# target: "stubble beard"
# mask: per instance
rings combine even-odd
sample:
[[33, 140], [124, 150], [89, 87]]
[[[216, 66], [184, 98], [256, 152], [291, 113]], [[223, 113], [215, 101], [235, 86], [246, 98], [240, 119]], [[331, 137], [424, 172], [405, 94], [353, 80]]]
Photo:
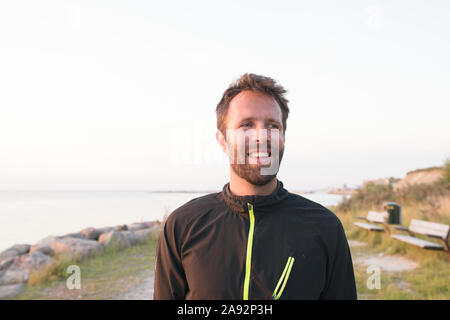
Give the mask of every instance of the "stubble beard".
[[[230, 166], [237, 175], [251, 184], [261, 186], [268, 184], [271, 181], [277, 176], [278, 170], [273, 174], [261, 174], [261, 169], [269, 166], [268, 165], [252, 164], [249, 163], [248, 155], [245, 158], [245, 164], [239, 164], [235, 162], [230, 164]], [[283, 148], [279, 149], [278, 167], [279, 169], [284, 152], [284, 145]]]

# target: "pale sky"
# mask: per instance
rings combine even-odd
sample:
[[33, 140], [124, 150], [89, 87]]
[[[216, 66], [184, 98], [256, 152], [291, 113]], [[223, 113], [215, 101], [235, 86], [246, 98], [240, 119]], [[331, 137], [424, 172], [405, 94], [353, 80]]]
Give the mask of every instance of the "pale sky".
[[414, 169], [441, 165], [450, 153], [450, 3], [445, 1], [190, 1], [35, 1], [0, 1], [0, 190], [160, 190], [175, 189], [208, 190], [221, 188], [228, 180], [228, 167], [226, 158], [215, 141], [215, 108], [228, 84], [246, 71], [273, 77], [288, 89], [291, 110], [286, 135], [286, 149], [279, 176], [289, 190], [306, 190], [344, 185], [357, 186], [365, 179], [404, 175]]

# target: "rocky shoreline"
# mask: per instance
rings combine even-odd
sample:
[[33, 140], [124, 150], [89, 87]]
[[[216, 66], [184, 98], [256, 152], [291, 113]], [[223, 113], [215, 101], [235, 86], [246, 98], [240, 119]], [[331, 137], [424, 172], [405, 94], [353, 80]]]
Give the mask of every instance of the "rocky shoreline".
[[148, 222], [138, 222], [127, 225], [99, 228], [87, 228], [75, 233], [59, 236], [49, 236], [39, 241], [35, 245], [23, 244], [16, 244], [0, 253], [0, 299], [9, 298], [13, 297], [21, 293], [28, 282], [31, 272], [40, 270], [44, 268], [48, 268], [57, 263], [58, 259], [63, 256], [76, 262], [89, 256], [102, 254], [107, 247], [115, 246], [118, 250], [144, 242], [151, 237], [153, 233], [159, 231], [159, 222], [155, 221]]

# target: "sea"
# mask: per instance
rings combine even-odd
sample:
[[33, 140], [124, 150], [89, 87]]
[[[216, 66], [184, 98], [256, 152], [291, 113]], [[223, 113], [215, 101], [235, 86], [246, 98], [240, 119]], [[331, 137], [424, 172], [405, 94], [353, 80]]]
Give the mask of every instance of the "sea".
[[[15, 244], [33, 244], [50, 235], [58, 236], [79, 231], [88, 227], [101, 227], [121, 225], [137, 222], [161, 220], [175, 209], [190, 200], [207, 194], [203, 192], [160, 192], [138, 191], [0, 191], [0, 252]], [[309, 193], [302, 196], [325, 206], [336, 205], [342, 200], [344, 196], [324, 193]]]

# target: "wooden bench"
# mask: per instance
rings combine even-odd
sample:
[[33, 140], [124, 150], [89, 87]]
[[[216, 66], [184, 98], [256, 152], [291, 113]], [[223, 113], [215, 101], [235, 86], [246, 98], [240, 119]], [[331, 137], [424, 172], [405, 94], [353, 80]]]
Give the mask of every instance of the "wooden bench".
[[[450, 225], [443, 224], [425, 221], [421, 220], [413, 219], [410, 223], [408, 228], [400, 226], [395, 227], [397, 230], [406, 231], [410, 234], [408, 235], [393, 234], [391, 237], [398, 240], [426, 249], [435, 250], [444, 250], [448, 253], [450, 259], [450, 253], [448, 241], [449, 237], [450, 229]], [[440, 239], [443, 241], [443, 245], [437, 244], [437, 243], [425, 240], [415, 237], [415, 234], [420, 234], [425, 235], [432, 238]]]
[[[357, 222], [353, 224], [357, 226], [370, 231], [374, 231], [381, 232], [385, 231], [390, 234], [390, 231], [386, 221], [387, 217], [387, 212], [383, 212], [369, 211], [366, 217], [357, 216], [356, 218], [361, 219], [368, 221], [373, 223]], [[383, 224], [383, 227], [379, 226], [373, 224], [371, 223]]]

